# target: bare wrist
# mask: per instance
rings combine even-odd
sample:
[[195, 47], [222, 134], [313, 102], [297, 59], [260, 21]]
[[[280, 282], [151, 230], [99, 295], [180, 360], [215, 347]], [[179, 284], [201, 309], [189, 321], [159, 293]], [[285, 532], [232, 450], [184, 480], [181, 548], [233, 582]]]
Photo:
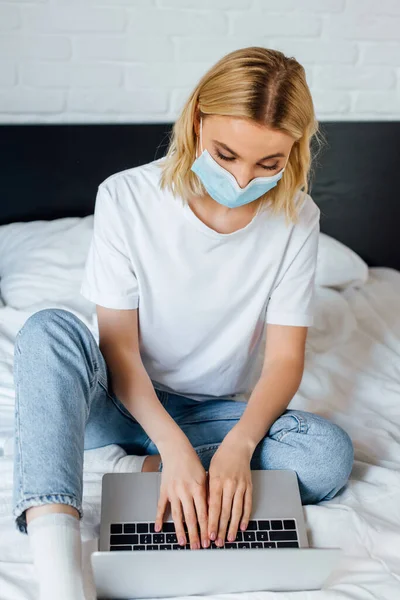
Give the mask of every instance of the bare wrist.
[[191, 446], [190, 442], [185, 434], [180, 429], [178, 433], [174, 432], [169, 436], [155, 442], [156, 445], [160, 454], [163, 459], [172, 452], [175, 453], [180, 450], [178, 448], [184, 449]]
[[243, 450], [248, 452], [252, 456], [257, 445], [257, 442], [244, 432], [240, 430], [236, 426], [231, 429], [225, 437], [224, 442], [232, 444], [236, 448], [243, 448]]

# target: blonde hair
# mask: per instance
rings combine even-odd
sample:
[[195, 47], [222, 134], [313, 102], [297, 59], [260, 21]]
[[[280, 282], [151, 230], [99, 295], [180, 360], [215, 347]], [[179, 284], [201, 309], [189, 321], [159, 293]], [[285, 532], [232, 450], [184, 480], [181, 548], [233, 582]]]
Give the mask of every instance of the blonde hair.
[[196, 156], [196, 144], [197, 138], [194, 125], [196, 117], [210, 115], [222, 115], [250, 119], [255, 122], [286, 133], [295, 139], [282, 177], [276, 186], [258, 199], [258, 212], [269, 203], [273, 213], [285, 212], [286, 221], [296, 222], [298, 217], [295, 201], [298, 190], [304, 190], [303, 201], [309, 189], [308, 178], [311, 174], [311, 142], [314, 135], [320, 143], [318, 124], [310, 91], [306, 79], [304, 67], [293, 57], [286, 57], [281, 51], [260, 47], [249, 47], [236, 50], [224, 56], [205, 73], [189, 97], [173, 127], [167, 152], [160, 163], [162, 171], [160, 182], [161, 189], [168, 188], [175, 196], [179, 195], [185, 203], [191, 195], [200, 196], [208, 194], [199, 178], [191, 169]]

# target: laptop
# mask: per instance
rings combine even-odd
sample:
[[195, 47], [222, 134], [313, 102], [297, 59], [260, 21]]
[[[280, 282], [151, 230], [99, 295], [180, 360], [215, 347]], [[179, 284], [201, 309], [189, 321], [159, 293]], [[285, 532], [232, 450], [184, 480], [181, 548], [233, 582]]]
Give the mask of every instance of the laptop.
[[291, 591], [320, 589], [333, 570], [337, 567], [343, 552], [340, 548], [309, 548], [296, 472], [291, 470], [252, 470], [253, 500], [250, 522], [245, 532], [239, 531], [235, 542], [225, 544], [221, 549], [213, 541], [207, 549], [191, 550], [190, 545], [180, 546], [177, 542], [173, 520], [168, 503], [161, 532], [156, 533], [154, 529], [162, 472], [105, 473], [102, 480], [101, 517], [98, 551], [91, 553], [91, 560], [98, 599], [113, 599], [150, 598], [256, 591]]

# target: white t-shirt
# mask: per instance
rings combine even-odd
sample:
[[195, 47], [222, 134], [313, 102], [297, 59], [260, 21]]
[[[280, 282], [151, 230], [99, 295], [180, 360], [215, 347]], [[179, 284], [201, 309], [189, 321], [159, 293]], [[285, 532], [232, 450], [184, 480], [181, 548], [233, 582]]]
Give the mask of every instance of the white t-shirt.
[[187, 396], [198, 401], [213, 397], [236, 398], [248, 395], [265, 323], [307, 326], [313, 325], [314, 284], [318, 245], [320, 210], [308, 194], [302, 207], [298, 224], [286, 226], [284, 215], [272, 216], [269, 209], [262, 211], [244, 228], [229, 234], [218, 233], [198, 218], [188, 205], [168, 191], [159, 189], [161, 159], [113, 174], [99, 184], [94, 213], [94, 229], [80, 292], [87, 299], [101, 306], [117, 309], [139, 309], [139, 342], [142, 361], [155, 388]]

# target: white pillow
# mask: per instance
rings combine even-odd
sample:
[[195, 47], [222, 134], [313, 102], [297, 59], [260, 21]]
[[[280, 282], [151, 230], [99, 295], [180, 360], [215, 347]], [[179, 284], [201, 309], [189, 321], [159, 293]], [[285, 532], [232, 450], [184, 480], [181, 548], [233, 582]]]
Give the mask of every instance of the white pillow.
[[319, 241], [316, 274], [315, 286], [336, 288], [340, 290], [349, 287], [358, 287], [363, 285], [367, 280], [369, 275], [368, 266], [360, 256], [344, 244], [333, 238], [321, 232], [319, 237]]
[[0, 270], [1, 296], [5, 304], [19, 310], [26, 310], [34, 306], [44, 304], [49, 305], [71, 301], [76, 304], [77, 299], [87, 308], [88, 301], [79, 295], [79, 290], [93, 229], [93, 214], [83, 218], [78, 217], [57, 219], [50, 221], [41, 220], [28, 222], [18, 222], [0, 226]]

